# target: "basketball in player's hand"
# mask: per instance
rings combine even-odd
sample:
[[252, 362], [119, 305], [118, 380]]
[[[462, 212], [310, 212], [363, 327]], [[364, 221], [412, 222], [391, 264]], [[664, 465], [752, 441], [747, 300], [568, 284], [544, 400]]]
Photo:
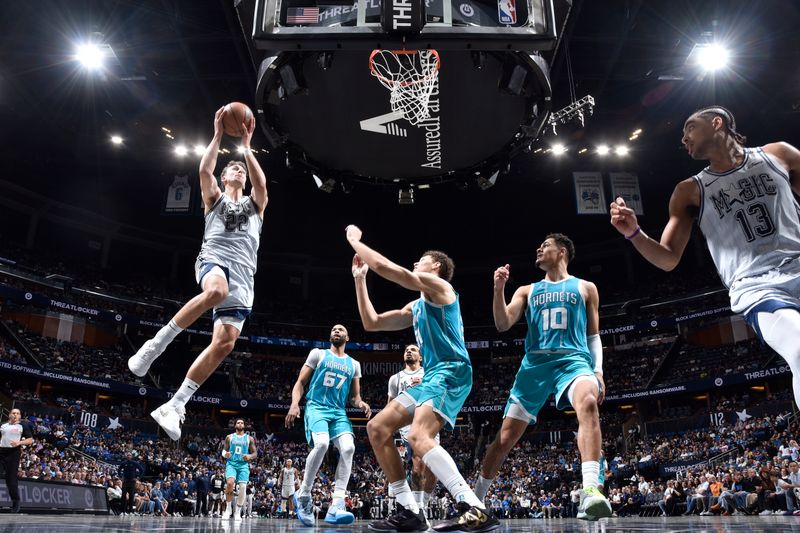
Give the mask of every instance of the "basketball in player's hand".
[[223, 120], [223, 130], [226, 135], [233, 137], [241, 137], [245, 132], [243, 124], [249, 124], [253, 115], [251, 110], [247, 105], [240, 102], [233, 102], [225, 105], [225, 114]]

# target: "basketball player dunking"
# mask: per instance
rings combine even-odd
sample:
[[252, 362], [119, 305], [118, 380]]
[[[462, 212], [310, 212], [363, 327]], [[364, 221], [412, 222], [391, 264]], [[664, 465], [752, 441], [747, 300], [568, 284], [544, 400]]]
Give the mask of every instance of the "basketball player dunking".
[[777, 142], [754, 148], [745, 147], [746, 138], [736, 131], [734, 115], [723, 107], [713, 106], [697, 110], [684, 123], [682, 142], [692, 159], [709, 161], [709, 166], [697, 174], [677, 184], [669, 203], [669, 219], [659, 241], [648, 237], [639, 227], [635, 212], [619, 197], [611, 205], [611, 222], [649, 262], [667, 271], [674, 269], [679, 263], [690, 236], [693, 220], [697, 220], [721, 279], [728, 288], [732, 312], [741, 313], [762, 339], [786, 360], [792, 371], [795, 402], [800, 403], [800, 264], [800, 209], [792, 193], [800, 195], [800, 150], [784, 142]]
[[348, 524], [354, 521], [354, 515], [346, 510], [345, 495], [351, 474], [353, 457], [355, 449], [353, 427], [345, 411], [348, 403], [364, 411], [368, 419], [371, 415], [370, 406], [362, 400], [360, 390], [361, 364], [344, 352], [349, 337], [347, 330], [342, 324], [335, 324], [330, 333], [330, 348], [326, 350], [318, 349], [311, 350], [301, 370], [292, 391], [292, 402], [285, 421], [287, 428], [291, 427], [300, 414], [299, 402], [307, 385], [308, 389], [304, 418], [305, 430], [308, 443], [312, 448], [307, 458], [302, 482], [295, 496], [297, 501], [296, 512], [299, 520], [306, 526], [314, 526], [314, 517], [311, 491], [318, 471], [331, 441], [336, 446], [340, 455], [336, 471], [332, 501], [323, 521], [333, 524]]
[[[252, 436], [245, 433], [245, 421], [240, 418], [235, 421], [234, 432], [226, 437], [222, 454], [226, 461], [225, 473], [226, 483], [225, 491], [226, 499], [226, 508], [222, 516], [223, 519], [229, 519], [232, 513], [236, 521], [241, 520], [247, 496], [247, 485], [249, 481], [250, 467], [250, 462], [256, 458], [257, 452], [255, 440]], [[235, 484], [238, 484], [237, 502], [234, 510], [233, 496]]]
[[[458, 515], [432, 528], [436, 531], [482, 532], [499, 528], [499, 522], [475, 495], [462, 476], [451, 456], [436, 442], [435, 437], [443, 427], [454, 429], [456, 418], [472, 387], [472, 366], [466, 346], [458, 296], [450, 283], [454, 268], [453, 260], [441, 251], [428, 251], [415, 263], [413, 272], [394, 263], [360, 241], [363, 234], [358, 227], [351, 225], [346, 230], [347, 240], [356, 253], [352, 266], [359, 311], [365, 331], [392, 331], [412, 327], [424, 360], [425, 372], [421, 383], [401, 393], [367, 425], [369, 439], [378, 461], [397, 500], [398, 512], [386, 519], [372, 522], [369, 526], [374, 531], [426, 531], [429, 527], [427, 520], [414, 499], [405, 476], [405, 470], [393, 442], [394, 433], [402, 427], [412, 424], [408, 437], [414, 452], [445, 486], [456, 502]], [[365, 277], [370, 268], [382, 277], [406, 289], [419, 292], [420, 297], [399, 309], [378, 314], [370, 300]]]
[[582, 462], [583, 488], [581, 492], [577, 518], [592, 520], [610, 516], [612, 512], [609, 502], [598, 489], [600, 471], [601, 443], [598, 404], [602, 402], [604, 385], [602, 377], [602, 346], [599, 335], [599, 295], [594, 284], [568, 274], [568, 265], [575, 255], [574, 244], [566, 235], [555, 233], [547, 236], [537, 251], [536, 266], [545, 271], [544, 280], [517, 288], [510, 302], [506, 304], [504, 290], [510, 274], [508, 265], [497, 268], [494, 274], [493, 315], [498, 332], [508, 331], [524, 314], [528, 327], [525, 343], [525, 352], [506, 405], [501, 429], [489, 447], [483, 460], [476, 487], [478, 498], [484, 498], [503, 461], [525, 432], [529, 424], [535, 423], [538, 414], [550, 395], [554, 393], [557, 409], [564, 409], [570, 405], [575, 409], [578, 420], [578, 446]]
[[[202, 247], [196, 263], [196, 279], [203, 292], [186, 303], [170, 322], [140, 348], [128, 361], [129, 368], [136, 376], [144, 376], [153, 362], [176, 336], [213, 307], [213, 331], [211, 343], [194, 361], [179, 389], [170, 400], [153, 411], [151, 415], [174, 441], [179, 439], [186, 405], [190, 398], [231, 352], [253, 305], [253, 277], [256, 271], [258, 250], [264, 210], [268, 201], [265, 175], [249, 147], [255, 126], [255, 118], [245, 125], [241, 143], [245, 148], [245, 163], [230, 161], [221, 172], [222, 191], [213, 175], [222, 136], [222, 123], [226, 112], [224, 107], [216, 112], [214, 123], [214, 135], [201, 160], [199, 169], [201, 192], [205, 208], [205, 229]], [[248, 174], [252, 185], [251, 196], [243, 196]]]
[[[406, 460], [412, 462], [411, 483], [411, 490], [418, 505], [424, 512], [428, 506], [437, 480], [428, 467], [422, 462], [421, 458], [413, 454], [413, 449], [408, 438], [411, 426], [407, 425], [399, 429], [403, 445], [406, 451]], [[402, 370], [390, 377], [388, 385], [388, 400], [387, 405], [401, 393], [421, 383], [424, 373], [424, 369], [421, 364], [421, 356], [419, 348], [416, 344], [408, 344], [404, 350], [404, 362], [405, 366]], [[438, 445], [439, 441], [438, 433], [435, 438]]]
[[286, 517], [289, 519], [294, 511], [294, 499], [293, 497], [299, 485], [299, 476], [297, 468], [293, 466], [293, 459], [286, 459], [284, 468], [282, 468], [277, 481], [277, 485], [281, 487], [281, 497], [284, 502], [286, 513]]

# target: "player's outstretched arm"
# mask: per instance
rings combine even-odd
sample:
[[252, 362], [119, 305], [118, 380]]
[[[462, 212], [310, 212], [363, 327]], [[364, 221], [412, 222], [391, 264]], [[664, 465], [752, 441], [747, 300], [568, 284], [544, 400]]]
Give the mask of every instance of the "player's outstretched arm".
[[611, 224], [632, 243], [639, 253], [652, 264], [666, 271], [671, 271], [678, 265], [691, 235], [691, 229], [694, 217], [693, 212], [699, 205], [699, 189], [694, 179], [690, 178], [679, 183], [673, 192], [669, 205], [669, 220], [662, 233], [660, 242], [648, 237], [638, 224], [635, 212], [627, 206], [622, 198], [618, 198], [610, 205], [611, 219]]
[[314, 369], [304, 364], [301, 370], [298, 378], [292, 389], [292, 397], [290, 409], [285, 419], [285, 424], [287, 428], [291, 428], [294, 424], [295, 421], [300, 415], [299, 403], [305, 390], [305, 387], [313, 375]]
[[380, 276], [399, 285], [404, 288], [414, 291], [421, 291], [432, 295], [436, 301], [436, 296], [445, 297], [453, 292], [452, 288], [449, 283], [438, 276], [422, 272], [413, 272], [393, 262], [368, 246], [361, 242], [362, 232], [356, 225], [349, 225], [346, 229], [346, 237], [349, 243], [361, 260]]
[[263, 214], [268, 202], [268, 198], [266, 181], [266, 177], [253, 152], [251, 151], [250, 146], [256, 123], [255, 117], [251, 115], [251, 119], [248, 124], [242, 123], [244, 133], [242, 137], [242, 145], [245, 150], [245, 160], [248, 170], [248, 174], [252, 187], [251, 196], [260, 210], [259, 215], [263, 216]]
[[199, 171], [201, 194], [206, 210], [210, 209], [222, 193], [216, 179], [213, 174], [216, 166], [223, 130], [222, 125], [223, 118], [226, 112], [224, 106], [215, 112], [214, 125], [214, 135], [201, 158]]
[[369, 297], [366, 281], [366, 277], [369, 267], [361, 259], [357, 253], [353, 259], [351, 270], [354, 278], [358, 307], [363, 326], [366, 331], [393, 331], [405, 329], [412, 325], [412, 313], [410, 304], [399, 310], [394, 310], [381, 313], [377, 313]]
[[360, 388], [360, 378], [354, 377], [352, 380], [350, 392], [351, 399], [350, 400], [352, 405], [357, 408], [362, 410], [367, 418], [371, 418], [371, 409], [369, 405], [361, 399]]
[[795, 194], [800, 196], [800, 150], [792, 145], [785, 142], [769, 143], [763, 147], [764, 151], [777, 158], [788, 171], [791, 185]]
[[493, 298], [493, 313], [495, 325], [499, 332], [504, 332], [511, 328], [521, 317], [526, 305], [530, 287], [526, 285], [517, 289], [512, 297], [511, 302], [507, 304], [505, 300], [504, 289], [510, 274], [510, 265], [507, 264], [496, 269], [494, 273]]

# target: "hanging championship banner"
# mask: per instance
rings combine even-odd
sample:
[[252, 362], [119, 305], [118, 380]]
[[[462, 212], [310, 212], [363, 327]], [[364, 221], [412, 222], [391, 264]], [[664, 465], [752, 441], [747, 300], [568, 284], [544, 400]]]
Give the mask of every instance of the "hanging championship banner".
[[615, 201], [617, 197], [622, 197], [628, 207], [634, 210], [637, 216], [644, 215], [643, 207], [638, 178], [637, 174], [625, 173], [617, 173], [613, 172], [609, 174], [611, 183], [612, 197]]
[[575, 190], [577, 210], [577, 214], [607, 214], [607, 208], [602, 179], [602, 174], [599, 172], [574, 172], [573, 175]]
[[168, 190], [164, 211], [168, 213], [188, 213], [190, 209], [191, 186], [189, 184], [187, 175], [182, 176], [176, 175], [171, 185]]

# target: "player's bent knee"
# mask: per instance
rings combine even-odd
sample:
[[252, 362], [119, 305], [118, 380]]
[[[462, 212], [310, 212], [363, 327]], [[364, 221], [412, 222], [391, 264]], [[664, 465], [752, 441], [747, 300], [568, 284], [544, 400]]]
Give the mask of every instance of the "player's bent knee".
[[368, 437], [371, 443], [379, 443], [385, 441], [390, 435], [389, 431], [385, 427], [381, 422], [375, 419], [368, 421], [367, 428]]

